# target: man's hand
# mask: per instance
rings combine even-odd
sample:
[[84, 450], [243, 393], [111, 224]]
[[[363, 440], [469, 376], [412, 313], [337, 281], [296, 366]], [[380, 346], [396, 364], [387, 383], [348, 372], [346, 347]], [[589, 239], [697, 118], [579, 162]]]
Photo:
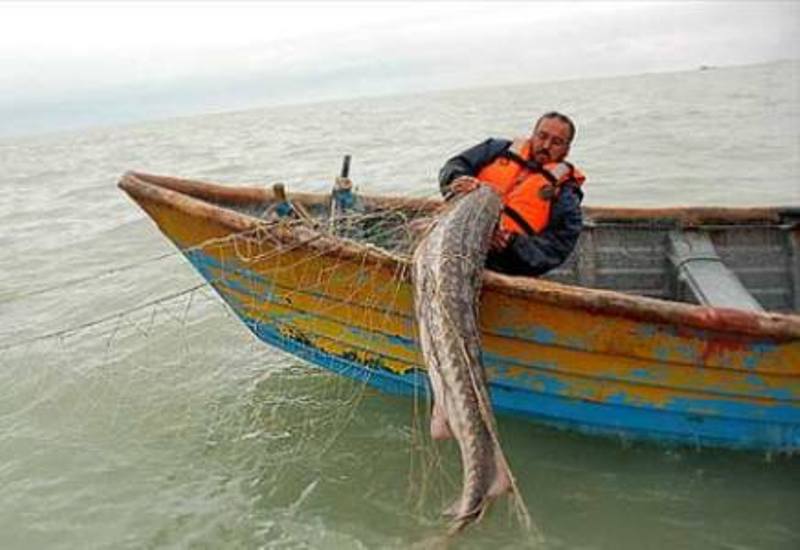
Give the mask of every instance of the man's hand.
[[456, 194], [465, 194], [474, 190], [481, 184], [477, 178], [470, 176], [460, 176], [451, 183], [449, 187], [451, 193]]
[[512, 233], [498, 228], [494, 231], [490, 243], [490, 250], [494, 252], [499, 252], [507, 248], [511, 241]]

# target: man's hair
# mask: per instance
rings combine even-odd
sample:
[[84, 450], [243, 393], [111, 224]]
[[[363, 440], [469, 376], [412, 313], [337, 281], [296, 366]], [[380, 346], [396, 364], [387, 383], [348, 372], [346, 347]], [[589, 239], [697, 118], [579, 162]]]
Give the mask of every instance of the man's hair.
[[569, 139], [568, 144], [571, 144], [575, 136], [576, 128], [572, 120], [567, 116], [559, 112], [555, 111], [551, 111], [546, 113], [539, 118], [535, 124], [534, 129], [538, 128], [538, 127], [543, 120], [550, 119], [556, 119], [564, 123], [569, 127], [570, 131], [570, 135]]

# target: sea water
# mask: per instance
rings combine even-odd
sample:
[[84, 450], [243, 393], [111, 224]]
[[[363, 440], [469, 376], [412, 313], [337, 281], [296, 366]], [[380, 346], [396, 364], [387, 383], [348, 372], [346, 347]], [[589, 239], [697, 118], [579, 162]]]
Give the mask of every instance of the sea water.
[[[800, 205], [800, 62], [786, 61], [764, 65], [463, 90], [282, 107], [157, 121], [128, 126], [2, 140], [0, 153], [0, 548], [399, 548], [428, 543], [445, 528], [437, 513], [459, 492], [460, 466], [455, 446], [426, 440], [425, 403], [381, 394], [321, 370], [255, 340], [207, 288], [188, 291], [203, 282], [145, 216], [114, 184], [124, 171], [133, 169], [234, 184], [285, 183], [290, 191], [328, 191], [344, 154], [353, 154], [351, 174], [359, 192], [435, 196], [437, 171], [446, 158], [486, 138], [526, 134], [537, 114], [554, 109], [571, 114], [579, 128], [570, 158], [587, 173], [586, 204], [635, 206]], [[688, 448], [668, 448], [561, 432], [514, 419], [500, 418], [498, 430], [532, 516], [546, 536], [545, 548], [626, 549], [655, 548], [800, 548], [800, 463], [793, 457]], [[459, 548], [517, 548], [528, 540], [500, 501], [481, 523], [458, 537]]]

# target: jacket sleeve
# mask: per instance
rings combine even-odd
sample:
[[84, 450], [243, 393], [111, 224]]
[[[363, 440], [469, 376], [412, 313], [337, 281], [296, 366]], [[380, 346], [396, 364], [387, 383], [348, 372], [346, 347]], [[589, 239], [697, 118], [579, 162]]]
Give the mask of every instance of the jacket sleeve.
[[574, 249], [582, 228], [582, 216], [580, 204], [582, 197], [581, 191], [574, 186], [568, 185], [563, 187], [553, 206], [550, 224], [542, 233], [534, 235], [516, 235], [507, 248], [500, 252], [490, 253], [487, 259], [487, 268], [514, 275], [539, 276], [561, 265]]
[[476, 176], [482, 168], [491, 162], [498, 155], [511, 145], [511, 141], [502, 139], [489, 138], [454, 157], [448, 160], [441, 169], [439, 173], [439, 181], [440, 189], [443, 195], [448, 194], [450, 182], [461, 176]]

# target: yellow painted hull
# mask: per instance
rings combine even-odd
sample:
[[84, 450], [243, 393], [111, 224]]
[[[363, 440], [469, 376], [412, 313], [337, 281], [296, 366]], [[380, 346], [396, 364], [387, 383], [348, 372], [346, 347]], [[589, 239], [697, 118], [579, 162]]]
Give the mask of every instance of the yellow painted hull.
[[[675, 304], [541, 281], [526, 281], [522, 286], [513, 278], [489, 274], [480, 305], [484, 361], [494, 404], [498, 410], [581, 431], [671, 442], [730, 447], [793, 451], [800, 448], [800, 324], [796, 316], [758, 315]], [[197, 197], [183, 187], [131, 176], [121, 184], [256, 335], [265, 341], [322, 366], [393, 392], [412, 392], [426, 387], [425, 369], [416, 341], [408, 261], [326, 237], [315, 238], [313, 232], [269, 231]]]

